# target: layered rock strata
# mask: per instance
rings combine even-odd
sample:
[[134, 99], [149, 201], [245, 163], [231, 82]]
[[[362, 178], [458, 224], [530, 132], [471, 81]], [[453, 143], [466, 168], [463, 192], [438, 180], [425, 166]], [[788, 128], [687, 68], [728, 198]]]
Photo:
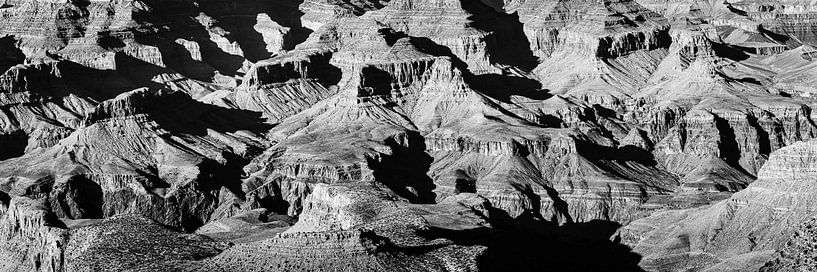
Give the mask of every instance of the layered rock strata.
[[772, 258], [775, 251], [782, 247], [796, 230], [798, 225], [812, 216], [815, 208], [809, 192], [813, 187], [814, 153], [817, 149], [817, 142], [811, 140], [790, 145], [773, 153], [758, 173], [758, 179], [746, 188], [725, 200], [709, 206], [693, 209], [658, 212], [646, 218], [635, 221], [618, 231], [622, 240], [633, 246], [634, 251], [645, 256], [640, 265], [649, 270], [719, 269], [724, 270], [736, 269], [740, 270], [757, 269]]

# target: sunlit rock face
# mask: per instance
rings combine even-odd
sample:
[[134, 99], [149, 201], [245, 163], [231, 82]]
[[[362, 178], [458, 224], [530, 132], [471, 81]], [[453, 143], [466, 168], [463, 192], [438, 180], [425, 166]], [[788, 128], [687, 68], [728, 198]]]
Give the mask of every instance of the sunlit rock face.
[[[798, 247], [802, 239], [809, 239], [803, 231], [807, 226], [797, 226], [814, 215], [815, 205], [812, 197], [815, 161], [813, 156], [817, 149], [817, 142], [813, 140], [794, 144], [773, 152], [758, 174], [757, 179], [745, 189], [725, 200], [709, 206], [694, 209], [659, 212], [632, 223], [620, 231], [623, 240], [634, 245], [634, 251], [644, 255], [643, 266], [653, 270], [667, 269], [674, 270], [698, 269], [706, 267], [728, 270], [755, 270], [771, 259], [774, 252], [779, 249], [784, 251], [783, 264], [772, 261], [770, 265], [793, 265], [797, 258], [811, 258], [792, 256], [791, 247]], [[796, 240], [787, 243], [789, 237]]]
[[813, 270], [812, 260], [815, 136], [814, 112], [817, 57], [813, 3], [793, 1], [529, 0], [203, 0], [7, 0], [0, 5], [0, 213], [0, 271], [396, 271], [750, 271]]

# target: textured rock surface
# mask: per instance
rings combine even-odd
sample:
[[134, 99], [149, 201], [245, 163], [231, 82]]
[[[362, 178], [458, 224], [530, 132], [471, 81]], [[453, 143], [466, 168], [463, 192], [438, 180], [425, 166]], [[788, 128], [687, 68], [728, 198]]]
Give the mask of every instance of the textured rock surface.
[[776, 256], [761, 267], [758, 271], [807, 271], [817, 269], [817, 264], [815, 264], [815, 237], [817, 237], [814, 232], [815, 219], [813, 218], [798, 225], [784, 246], [779, 249]]
[[178, 271], [190, 269], [195, 266], [195, 261], [215, 255], [228, 247], [227, 243], [218, 243], [206, 237], [193, 234], [179, 233], [168, 229], [148, 219], [135, 215], [119, 215], [102, 220], [97, 223], [71, 230], [71, 237], [65, 249], [66, 271]]
[[5, 0], [0, 7], [0, 231], [0, 271], [156, 271], [313, 271], [317, 270], [410, 271], [601, 271], [664, 271], [793, 270], [810, 268], [810, 249], [815, 147], [814, 99], [817, 70], [817, 9], [809, 1], [577, 0], [172, 0]]
[[21, 197], [14, 197], [9, 201], [2, 217], [2, 234], [3, 246], [0, 250], [3, 260], [1, 268], [6, 271], [28, 270], [37, 271], [61, 271], [65, 269], [63, 251], [69, 236], [68, 232], [54, 214], [48, 211], [44, 202]]
[[[817, 140], [792, 144], [773, 153], [758, 173], [758, 179], [743, 190], [716, 204], [694, 209], [660, 212], [633, 222], [619, 231], [622, 240], [632, 244], [634, 251], [643, 255], [642, 265], [651, 270], [682, 270], [691, 269], [744, 270], [757, 269], [770, 259], [775, 251], [784, 245], [793, 232], [797, 235], [803, 235], [802, 230], [798, 231], [798, 225], [812, 216], [816, 208], [813, 200], [815, 176], [814, 172]], [[801, 242], [795, 239], [792, 243]]]

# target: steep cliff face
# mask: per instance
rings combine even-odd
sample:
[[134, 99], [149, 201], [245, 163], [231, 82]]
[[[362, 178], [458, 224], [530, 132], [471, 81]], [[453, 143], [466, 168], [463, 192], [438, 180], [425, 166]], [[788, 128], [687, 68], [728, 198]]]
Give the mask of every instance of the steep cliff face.
[[224, 243], [217, 243], [206, 237], [172, 231], [149, 219], [135, 215], [122, 215], [94, 222], [80, 220], [68, 222], [68, 226], [49, 211], [48, 203], [43, 200], [14, 196], [9, 200], [8, 207], [3, 213], [2, 234], [3, 245], [1, 249], [3, 262], [0, 268], [4, 271], [119, 271], [124, 269], [173, 270], [192, 271], [196, 268], [196, 260], [214, 255], [229, 247]]
[[793, 144], [774, 152], [758, 173], [758, 179], [728, 199], [713, 205], [695, 209], [660, 212], [634, 222], [618, 231], [622, 240], [632, 245], [635, 251], [643, 255], [642, 266], [651, 270], [680, 270], [705, 268], [727, 270], [757, 269], [770, 259], [775, 251], [784, 245], [799, 223], [814, 215], [814, 204], [811, 196], [814, 161], [813, 156], [817, 148], [817, 142], [812, 140]]
[[[219, 181], [232, 171], [229, 167], [232, 161], [253, 153], [260, 145], [250, 133], [238, 133], [242, 129], [254, 129], [251, 127], [242, 127], [253, 114], [216, 110], [192, 100], [186, 94], [141, 89], [126, 93], [98, 105], [71, 134], [53, 146], [32, 151], [21, 157], [4, 162], [3, 186], [12, 190], [33, 183], [43, 185], [53, 210], [59, 217], [76, 218], [99, 218], [125, 213], [141, 213], [164, 224], [192, 229], [207, 221], [218, 200], [219, 189], [230, 185]], [[198, 111], [199, 116], [221, 114], [216, 126], [205, 125], [196, 119], [174, 119], [169, 104], [178, 112], [193, 113]]]
[[[0, 270], [90, 271], [107, 269], [219, 271], [336, 270], [388, 271], [405, 268], [436, 271], [507, 270], [599, 270], [608, 258], [617, 263], [604, 269], [631, 271], [640, 263], [626, 247], [607, 240], [611, 231], [626, 223], [618, 235], [642, 257], [639, 267], [649, 270], [707, 270], [790, 269], [808, 266], [807, 255], [791, 253], [807, 247], [808, 221], [796, 232], [792, 226], [812, 217], [809, 182], [815, 133], [813, 87], [817, 73], [813, 4], [795, 1], [702, 2], [698, 1], [444, 0], [165, 1], [161, 0], [61, 1], [6, 0], [0, 7], [0, 194], [2, 204]], [[177, 231], [192, 232], [235, 243], [234, 247]], [[136, 236], [135, 245], [119, 246], [120, 237]], [[518, 257], [519, 265], [500, 265]], [[152, 251], [137, 247], [156, 244]]]
[[63, 253], [69, 236], [68, 232], [54, 214], [49, 211], [47, 205], [44, 201], [15, 196], [10, 199], [6, 195], [7, 206], [3, 212], [0, 228], [3, 244], [0, 250], [3, 262], [0, 268], [6, 271], [24, 270], [37, 271], [63, 271], [65, 262]]
[[588, 55], [593, 55], [604, 58], [617, 57], [633, 51], [653, 49], [669, 45], [667, 38], [669, 26], [665, 18], [643, 7], [634, 1], [609, 1], [600, 3], [588, 1], [520, 1], [520, 4], [511, 5], [507, 12], [517, 12], [524, 26], [526, 35], [531, 43], [531, 49], [537, 56], [546, 57], [566, 48], [571, 48]]

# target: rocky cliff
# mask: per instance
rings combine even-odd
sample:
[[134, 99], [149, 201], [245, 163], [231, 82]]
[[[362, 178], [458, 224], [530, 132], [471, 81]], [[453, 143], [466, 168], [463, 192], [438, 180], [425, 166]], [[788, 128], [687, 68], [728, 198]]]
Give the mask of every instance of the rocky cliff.
[[814, 91], [817, 55], [813, 4], [801, 1], [586, 0], [199, 0], [7, 0], [0, 4], [0, 236], [0, 271], [72, 271], [127, 270], [224, 271], [407, 270], [414, 271], [539, 270], [580, 271], [793, 270], [810, 268], [811, 184], [815, 141]]
[[[807, 220], [814, 214], [814, 206], [811, 194], [814, 179], [814, 154], [817, 150], [817, 142], [813, 141], [796, 143], [772, 153], [758, 174], [758, 178], [745, 189], [716, 204], [701, 208], [660, 212], [634, 222], [619, 231], [621, 238], [634, 246], [634, 251], [644, 255], [643, 266], [651, 270], [669, 269], [675, 271], [690, 269], [746, 270], [757, 269], [770, 259], [775, 251], [786, 244], [784, 256], [791, 258], [792, 248], [800, 241], [786, 242], [792, 234], [796, 239], [803, 234], [798, 225]], [[793, 257], [788, 263], [799, 262], [797, 257]]]

